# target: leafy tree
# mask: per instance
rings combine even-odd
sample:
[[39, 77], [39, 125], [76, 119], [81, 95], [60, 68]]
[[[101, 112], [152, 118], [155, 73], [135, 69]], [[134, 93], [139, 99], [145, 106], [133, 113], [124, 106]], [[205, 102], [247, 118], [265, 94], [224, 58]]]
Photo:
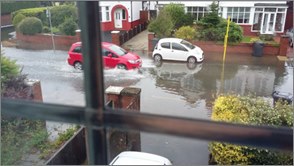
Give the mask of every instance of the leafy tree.
[[192, 25], [193, 21], [191, 18], [191, 16], [187, 14], [185, 14], [184, 6], [180, 4], [174, 4], [173, 3], [166, 5], [163, 9], [164, 11], [170, 15], [172, 20], [174, 24], [174, 29], [177, 29], [181, 27], [182, 26], [188, 25]]
[[61, 24], [65, 22], [66, 18], [72, 17], [74, 22], [78, 23], [77, 22], [77, 8], [73, 5], [61, 5], [59, 6], [55, 6], [50, 9], [51, 13], [52, 26], [58, 27]]
[[220, 23], [221, 19], [218, 15], [218, 4], [214, 2], [209, 6], [210, 8], [210, 9], [209, 13], [198, 22], [199, 25], [203, 26], [204, 29], [210, 28], [215, 26], [216, 25]]
[[171, 36], [174, 25], [174, 24], [171, 17], [165, 10], [161, 11], [156, 19], [152, 21], [151, 22], [148, 26], [148, 30], [155, 33], [159, 38], [163, 37], [167, 37]]

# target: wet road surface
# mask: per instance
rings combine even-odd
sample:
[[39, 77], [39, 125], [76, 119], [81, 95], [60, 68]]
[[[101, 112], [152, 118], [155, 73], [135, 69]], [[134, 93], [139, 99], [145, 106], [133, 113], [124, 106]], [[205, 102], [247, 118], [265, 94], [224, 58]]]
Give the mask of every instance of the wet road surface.
[[[116, 69], [104, 70], [105, 89], [109, 86], [131, 86], [141, 88], [141, 112], [155, 114], [202, 119], [209, 119], [210, 117], [212, 104], [216, 95], [222, 93], [235, 93], [243, 95], [250, 94], [255, 94], [263, 97], [272, 102], [271, 93], [276, 90], [293, 94], [293, 67], [287, 66], [286, 62], [280, 61], [275, 57], [254, 57], [246, 55], [227, 55], [225, 65], [223, 68], [221, 61], [223, 55], [215, 54], [206, 55], [204, 62], [193, 66], [189, 66], [185, 63], [166, 62], [160, 63], [154, 63], [152, 59], [144, 52], [137, 51], [143, 60], [143, 68], [139, 71], [125, 71]], [[23, 74], [28, 74], [28, 78], [37, 79], [41, 81], [43, 100], [47, 103], [52, 103], [70, 105], [84, 106], [83, 73], [76, 70], [66, 62], [67, 52], [63, 51], [38, 51], [26, 50], [4, 47], [4, 54], [12, 59], [16, 59], [18, 64], [23, 67]], [[141, 133], [142, 151], [153, 153], [164, 156], [173, 161], [173, 164], [204, 165], [208, 165], [208, 149], [206, 141], [188, 139], [171, 136], [146, 133]], [[53, 122], [48, 122], [48, 126], [54, 130], [67, 128], [67, 124], [61, 124]]]

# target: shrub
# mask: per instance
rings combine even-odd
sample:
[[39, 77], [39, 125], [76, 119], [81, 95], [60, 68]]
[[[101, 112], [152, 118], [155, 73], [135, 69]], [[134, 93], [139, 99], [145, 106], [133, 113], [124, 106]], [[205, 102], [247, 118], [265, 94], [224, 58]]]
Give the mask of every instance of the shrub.
[[210, 6], [210, 11], [205, 17], [201, 18], [201, 20], [197, 22], [197, 24], [203, 26], [204, 28], [205, 29], [213, 27], [219, 24], [221, 20], [221, 17], [218, 16], [218, 6], [214, 1]]
[[174, 29], [177, 29], [182, 26], [187, 25], [191, 25], [193, 24], [193, 20], [191, 19], [190, 15], [185, 14], [185, 10], [183, 5], [179, 4], [174, 4], [173, 3], [166, 5], [163, 9], [164, 11], [170, 15], [174, 25]]
[[[237, 24], [233, 22], [230, 22], [229, 29], [228, 38], [228, 42], [237, 43], [241, 42], [243, 37], [243, 31], [242, 27]], [[225, 33], [226, 35], [227, 24], [227, 20], [224, 19], [223, 18], [217, 26], [217, 31], [218, 35], [217, 40], [220, 41], [224, 41]]]
[[79, 26], [75, 23], [73, 18], [66, 18], [64, 23], [62, 23], [59, 27], [60, 31], [65, 34], [68, 35], [75, 36], [75, 31], [78, 27]]
[[[258, 125], [285, 126], [293, 127], [293, 115], [294, 109], [289, 105], [283, 102], [279, 102], [272, 108], [269, 103], [265, 102], [262, 98], [251, 96], [242, 97], [233, 95], [229, 95], [227, 96], [219, 96], [216, 100], [214, 104], [212, 115], [212, 119], [218, 121], [222, 121], [236, 123]], [[246, 165], [293, 165], [293, 154], [272, 151], [272, 150], [252, 148], [252, 147], [234, 145], [225, 143], [214, 142], [209, 144], [209, 149], [212, 154], [214, 160], [217, 164], [226, 165], [239, 165], [237, 164]]]
[[35, 17], [28, 17], [24, 19], [19, 23], [19, 24], [17, 28], [17, 30], [26, 35], [33, 35], [37, 33], [41, 33], [43, 28], [43, 26], [41, 20]]
[[20, 13], [18, 14], [14, 17], [12, 22], [15, 28], [16, 27], [17, 27], [18, 24], [25, 18], [27, 17]]
[[7, 57], [3, 56], [2, 52], [1, 54], [1, 85], [2, 89], [3, 87], [8, 80], [12, 77], [14, 77], [20, 74], [20, 70], [18, 65], [16, 64], [16, 60], [12, 60]]
[[63, 5], [59, 6], [55, 6], [50, 9], [51, 13], [51, 17], [52, 25], [53, 26], [57, 27], [64, 22], [66, 18], [68, 18], [72, 17], [75, 23], [76, 22], [77, 24], [77, 8], [75, 6], [71, 5]]
[[46, 8], [42, 7], [40, 8], [33, 8], [23, 9], [16, 11], [12, 13], [12, 19], [19, 14], [21, 14], [27, 17], [35, 17], [41, 20], [43, 24], [47, 25], [48, 20], [46, 16]]
[[156, 19], [151, 21], [149, 25], [148, 26], [148, 31], [154, 32], [159, 38], [164, 37], [169, 37], [171, 36], [174, 25], [171, 18], [169, 14], [164, 11], [161, 11]]
[[176, 31], [175, 36], [178, 38], [186, 39], [187, 40], [191, 40], [195, 38], [196, 34], [196, 30], [193, 28], [189, 26], [184, 26], [180, 28], [178, 28], [180, 29]]
[[259, 38], [263, 41], [273, 41], [274, 39], [273, 35], [271, 34], [263, 34], [259, 35]]

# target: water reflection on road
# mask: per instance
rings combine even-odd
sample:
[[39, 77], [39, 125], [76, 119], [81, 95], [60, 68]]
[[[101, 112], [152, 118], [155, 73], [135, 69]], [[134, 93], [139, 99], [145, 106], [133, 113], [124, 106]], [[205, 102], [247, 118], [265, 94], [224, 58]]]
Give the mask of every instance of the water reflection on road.
[[[141, 70], [127, 71], [115, 69], [104, 70], [104, 83], [105, 88], [112, 86], [131, 86], [141, 88], [141, 112], [148, 113], [192, 118], [209, 119], [211, 114], [211, 107], [216, 95], [222, 93], [234, 93], [242, 95], [253, 94], [267, 98], [271, 101], [271, 95], [274, 90], [291, 93], [293, 92], [293, 67], [284, 65], [288, 63], [278, 61], [277, 57], [255, 57], [244, 55], [228, 55], [224, 68], [224, 70], [221, 62], [222, 56], [217, 54], [206, 55], [204, 62], [192, 66], [185, 63], [170, 62], [154, 63], [152, 59], [143, 52], [136, 52], [143, 58], [143, 66]], [[29, 78], [37, 79], [41, 80], [42, 91], [44, 102], [50, 103], [65, 104], [81, 106], [85, 105], [84, 97], [83, 78], [83, 72], [77, 71], [66, 63], [67, 52], [63, 51], [32, 51], [13, 48], [4, 48], [5, 55], [17, 60], [17, 64], [23, 66], [23, 73], [28, 75]], [[159, 154], [172, 159], [176, 165], [184, 163], [189, 164], [206, 165], [208, 158], [207, 141], [192, 140], [152, 134], [141, 133], [142, 151]], [[221, 76], [223, 70], [223, 79]]]

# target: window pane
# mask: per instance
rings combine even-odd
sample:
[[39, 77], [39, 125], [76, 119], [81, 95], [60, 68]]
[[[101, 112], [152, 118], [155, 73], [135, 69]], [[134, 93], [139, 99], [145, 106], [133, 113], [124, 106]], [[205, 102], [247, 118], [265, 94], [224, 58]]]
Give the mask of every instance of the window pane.
[[265, 8], [265, 12], [276, 12], [276, 8]]
[[250, 12], [250, 7], [246, 7], [245, 10], [246, 8], [246, 12]]
[[276, 31], [282, 31], [283, 27], [284, 20], [285, 18], [285, 14], [283, 13], [277, 13], [276, 19], [275, 30]]
[[278, 8], [278, 12], [285, 12], [287, 10], [284, 8]]
[[246, 13], [244, 19], [244, 23], [249, 23], [249, 19], [250, 15], [249, 13]]
[[190, 12], [192, 11], [192, 7], [187, 7], [187, 11]]
[[124, 9], [122, 9], [122, 19], [126, 19], [126, 14]]
[[260, 30], [261, 26], [262, 18], [262, 13], [255, 13], [254, 18], [253, 28], [251, 29], [256, 30]]
[[162, 42], [161, 47], [165, 48], [170, 49], [170, 43], [163, 43]]
[[179, 44], [177, 43], [172, 43], [172, 49], [183, 51], [187, 51], [188, 50]]
[[228, 7], [228, 12], [232, 12], [232, 7]]
[[263, 11], [263, 8], [255, 8], [255, 11]]

